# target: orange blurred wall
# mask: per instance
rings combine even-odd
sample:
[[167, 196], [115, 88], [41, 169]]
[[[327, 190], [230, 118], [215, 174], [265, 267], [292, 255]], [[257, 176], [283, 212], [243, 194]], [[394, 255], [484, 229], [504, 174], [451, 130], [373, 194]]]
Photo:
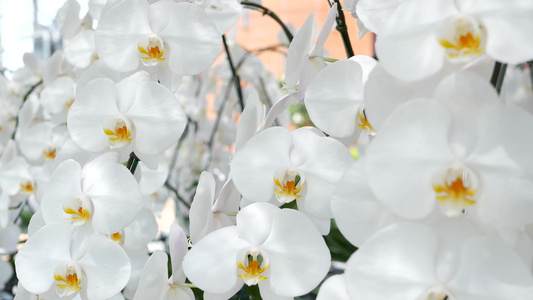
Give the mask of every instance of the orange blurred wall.
[[[263, 48], [279, 44], [279, 36], [281, 28], [275, 21], [268, 16], [263, 16], [260, 12], [253, 10], [245, 9], [243, 15], [239, 21], [239, 28], [237, 32], [237, 43], [246, 49], [251, 50]], [[326, 18], [330, 8], [327, 0], [263, 0], [262, 5], [276, 13], [285, 24], [291, 24], [294, 28], [298, 29], [302, 26], [309, 15], [314, 12], [314, 18], [317, 24], [317, 32], [321, 29]], [[369, 33], [360, 41], [358, 37], [359, 33], [356, 23], [356, 19], [351, 16], [350, 12], [345, 11], [345, 17], [348, 27], [351, 44], [356, 55], [367, 55], [371, 56], [374, 54], [373, 47], [374, 39], [373, 35]], [[271, 70], [275, 76], [279, 77], [284, 72], [285, 64], [285, 56], [281, 53], [270, 51], [263, 51], [259, 56], [262, 60]], [[333, 27], [325, 47], [329, 53], [329, 57], [337, 59], [343, 59], [347, 58], [340, 33]], [[280, 48], [280, 49], [286, 53], [286, 49]]]

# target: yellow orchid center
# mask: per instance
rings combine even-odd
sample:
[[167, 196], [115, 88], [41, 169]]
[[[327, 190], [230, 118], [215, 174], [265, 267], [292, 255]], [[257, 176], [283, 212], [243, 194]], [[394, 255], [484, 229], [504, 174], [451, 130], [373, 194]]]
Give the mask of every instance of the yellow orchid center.
[[69, 296], [77, 292], [83, 288], [80, 286], [82, 282], [75, 270], [74, 271], [72, 267], [68, 267], [69, 271], [64, 275], [58, 274], [54, 274], [54, 278], [57, 282], [56, 291], [60, 297]]
[[288, 203], [301, 197], [302, 197], [301, 192], [302, 186], [303, 188], [304, 181], [297, 171], [289, 170], [279, 177], [274, 176], [273, 181], [274, 179], [275, 186], [274, 190], [276, 197], [280, 203]]
[[447, 57], [453, 60], [463, 58], [471, 59], [474, 56], [478, 56], [484, 52], [484, 42], [486, 34], [483, 26], [477, 23], [477, 21], [469, 19], [458, 19], [447, 28], [445, 37], [438, 39], [439, 44], [445, 49]]
[[371, 136], [375, 136], [376, 134], [375, 130], [369, 122], [363, 105], [359, 110], [358, 117], [356, 121], [356, 124], [364, 131], [369, 135]]
[[43, 159], [50, 161], [52, 161], [55, 159], [57, 150], [53, 147], [48, 147], [43, 150]]
[[459, 215], [464, 212], [465, 208], [475, 204], [476, 200], [475, 198], [477, 190], [472, 186], [478, 181], [474, 178], [474, 174], [463, 169], [452, 169], [447, 172], [446, 177], [440, 184], [433, 184], [433, 190], [434, 190], [441, 209], [444, 214], [449, 217], [454, 217]]
[[68, 224], [69, 223], [74, 226], [82, 225], [89, 221], [92, 213], [92, 205], [89, 198], [84, 195], [80, 195], [74, 199], [68, 201], [63, 204], [63, 211], [66, 213], [67, 217], [65, 220]]
[[20, 192], [23, 193], [28, 194], [32, 194], [34, 190], [34, 187], [31, 181], [29, 180], [27, 180], [20, 183]]
[[255, 285], [267, 278], [260, 274], [268, 269], [268, 264], [264, 264], [264, 258], [260, 253], [256, 252], [251, 253], [247, 254], [245, 263], [238, 261], [237, 264], [238, 268], [239, 268], [245, 272], [244, 274], [239, 274], [238, 277], [242, 278], [247, 286]]
[[123, 242], [123, 237], [122, 233], [118, 232], [111, 234], [110, 237], [112, 240], [120, 244], [121, 243]]
[[164, 53], [164, 42], [161, 38], [156, 35], [150, 35], [147, 40], [143, 40], [143, 42], [138, 44], [138, 50], [141, 54], [141, 59], [143, 63], [147, 66], [152, 66], [157, 64], [165, 60]]
[[71, 99], [67, 101], [65, 105], [66, 105], [66, 110], [68, 111], [72, 105], [74, 103], [75, 99]]
[[108, 122], [104, 128], [104, 132], [108, 137], [109, 141], [108, 144], [111, 148], [116, 148], [121, 147], [131, 142], [134, 139], [130, 136], [132, 135], [130, 122], [124, 116], [120, 115]]

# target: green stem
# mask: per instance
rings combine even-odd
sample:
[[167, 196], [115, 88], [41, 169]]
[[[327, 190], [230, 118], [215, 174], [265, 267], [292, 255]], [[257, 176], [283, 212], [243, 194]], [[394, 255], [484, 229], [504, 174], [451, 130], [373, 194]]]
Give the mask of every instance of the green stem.
[[247, 285], [248, 284], [244, 284], [242, 289], [241, 292], [239, 299], [240, 300], [244, 300], [244, 297], [246, 293]]
[[229, 47], [228, 46], [224, 35], [222, 35], [222, 38], [225, 50], [230, 67], [232, 74], [235, 79], [234, 82], [235, 82], [235, 86], [239, 101], [241, 107], [241, 111], [245, 110], [244, 109], [244, 104], [241, 86], [240, 83], [240, 79], [238, 75], [230, 55]]
[[355, 55], [351, 44], [345, 19], [344, 12], [342, 11], [342, 7], [340, 1], [338, 0], [334, 0], [335, 3], [337, 3], [337, 15], [336, 20], [337, 24], [336, 28], [340, 33], [342, 38], [346, 53], [348, 57], [349, 58]]
[[531, 61], [528, 63], [530, 75], [531, 85], [532, 83], [531, 89], [532, 87], [532, 93], [533, 91], [533, 61]]
[[[191, 207], [189, 203], [182, 197], [181, 196], [176, 188], [174, 188], [167, 180], [164, 185], [171, 191], [174, 193], [178, 201], [185, 205], [190, 211], [190, 209]], [[176, 202], [176, 206], [177, 208], [177, 204]]]
[[130, 171], [133, 175], [137, 167], [138, 163], [141, 160], [134, 154], [136, 153], [132, 152], [131, 151], [129, 159], [127, 163], [127, 167]]
[[491, 79], [491, 83], [494, 87], [496, 90], [498, 94], [500, 94], [507, 67], [507, 64], [503, 64], [499, 62], [496, 62]]
[[282, 28], [289, 41], [289, 43], [293, 41], [293, 36], [289, 29], [286, 26], [276, 14], [267, 8], [261, 5], [251, 2], [246, 1], [242, 1], [241, 3], [245, 8], [257, 10], [263, 13], [263, 15], [267, 15], [269, 16], [277, 22]]
[[[23, 100], [20, 108], [22, 108], [23, 104], [24, 104], [31, 93], [33, 93], [34, 90], [43, 83], [43, 80], [41, 80], [38, 82], [29, 89], [27, 93], [23, 96]], [[15, 136], [18, 128], [19, 120], [19, 116], [17, 113], [17, 116], [14, 130], [12, 135], [12, 139], [15, 139]], [[19, 110], [20, 112], [20, 109]]]

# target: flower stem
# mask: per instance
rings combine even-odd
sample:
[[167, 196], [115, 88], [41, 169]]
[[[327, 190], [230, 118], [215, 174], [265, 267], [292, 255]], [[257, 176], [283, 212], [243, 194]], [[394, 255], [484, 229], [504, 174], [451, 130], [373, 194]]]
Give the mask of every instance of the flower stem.
[[130, 171], [133, 175], [137, 167], [138, 163], [141, 160], [134, 154], [136, 153], [132, 152], [131, 151], [129, 159], [127, 163], [127, 167]]
[[[33, 85], [23, 97], [23, 100], [20, 108], [22, 108], [22, 106], [26, 101], [30, 94], [33, 93], [34, 90], [43, 83], [43, 80], [40, 80], [40, 81]], [[11, 138], [14, 139], [16, 134], [19, 122], [19, 116], [17, 113], [17, 116], [14, 130]], [[20, 112], [20, 109], [19, 110]]]
[[244, 297], [246, 293], [247, 285], [248, 284], [244, 284], [240, 294], [239, 300], [244, 300]]
[[263, 13], [263, 15], [267, 15], [269, 16], [277, 22], [282, 28], [289, 41], [289, 43], [293, 40], [293, 36], [289, 29], [286, 26], [276, 14], [267, 8], [259, 4], [251, 2], [246, 1], [242, 1], [241, 3], [245, 8], [257, 10]]
[[498, 94], [500, 94], [507, 67], [507, 64], [503, 64], [499, 62], [496, 62], [491, 79], [491, 84], [493, 85], [496, 90]]
[[[167, 180], [164, 185], [171, 191], [174, 193], [178, 201], [185, 205], [190, 211], [190, 204], [186, 201], [185, 200], [179, 193], [177, 189], [172, 186]], [[177, 208], [177, 204], [176, 202], [176, 206]]]
[[[340, 33], [342, 37], [346, 53], [348, 57], [349, 58], [355, 55], [354, 54], [354, 53], [350, 40], [344, 14], [341, 4], [339, 0], [334, 0], [334, 1], [337, 5], [337, 15], [336, 20], [337, 24], [336, 28]], [[328, 1], [331, 7], [332, 3]]]
[[232, 74], [235, 79], [234, 81], [236, 90], [241, 108], [241, 111], [245, 110], [244, 109], [244, 104], [241, 86], [240, 83], [240, 79], [238, 75], [232, 60], [231, 57], [228, 45], [227, 44], [226, 39], [224, 35], [222, 35], [222, 38], [227, 57], [230, 67]]

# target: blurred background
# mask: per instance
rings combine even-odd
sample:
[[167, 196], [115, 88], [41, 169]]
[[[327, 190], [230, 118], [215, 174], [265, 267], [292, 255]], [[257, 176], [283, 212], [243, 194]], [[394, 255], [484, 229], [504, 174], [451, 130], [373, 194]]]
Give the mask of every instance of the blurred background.
[[[27, 52], [34, 52], [40, 59], [46, 59], [61, 45], [59, 34], [55, 25], [54, 20], [57, 10], [64, 4], [66, 0], [0, 0], [0, 26], [1, 64], [5, 69], [13, 71], [23, 66], [22, 55]], [[253, 50], [278, 78], [284, 72], [286, 48], [280, 46], [284, 39], [284, 35], [280, 34], [280, 27], [270, 18], [257, 11], [245, 9], [239, 22], [235, 37], [238, 44], [247, 50]], [[262, 0], [262, 5], [273, 11], [294, 31], [302, 26], [309, 14], [313, 13], [319, 31], [322, 26], [329, 10], [328, 0]], [[356, 54], [373, 55], [373, 36], [369, 33], [361, 40], [357, 39], [359, 34], [356, 24], [356, 20], [347, 12], [345, 14], [352, 46]], [[346, 58], [341, 36], [334, 28], [326, 44], [326, 48], [331, 58], [342, 59]], [[77, 0], [81, 7], [80, 18], [86, 15], [88, 8], [88, 0]]]

